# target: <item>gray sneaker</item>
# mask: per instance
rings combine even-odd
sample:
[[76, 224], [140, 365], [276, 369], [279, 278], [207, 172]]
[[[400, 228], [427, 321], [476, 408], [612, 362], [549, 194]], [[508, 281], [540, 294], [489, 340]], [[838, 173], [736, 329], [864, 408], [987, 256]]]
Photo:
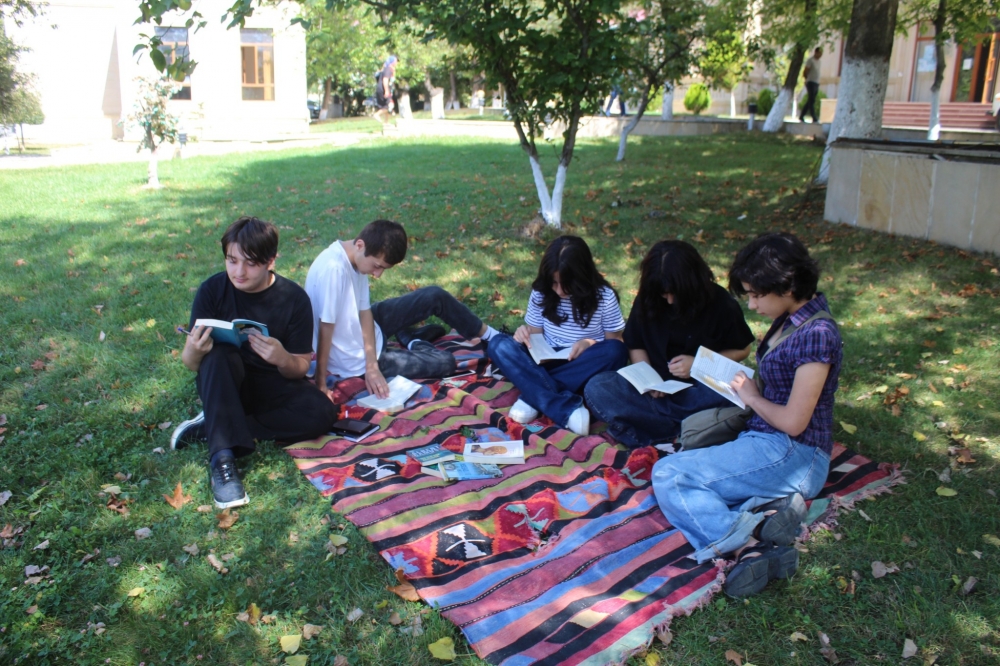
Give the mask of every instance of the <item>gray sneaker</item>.
[[198, 441], [203, 441], [206, 439], [204, 411], [203, 411], [191, 419], [181, 422], [174, 430], [171, 436], [170, 443], [171, 450], [177, 450], [183, 448], [188, 444]]
[[249, 499], [245, 491], [237, 469], [235, 458], [229, 454], [218, 458], [215, 463], [210, 465], [210, 484], [213, 492], [215, 507], [221, 510], [244, 505], [249, 503]]

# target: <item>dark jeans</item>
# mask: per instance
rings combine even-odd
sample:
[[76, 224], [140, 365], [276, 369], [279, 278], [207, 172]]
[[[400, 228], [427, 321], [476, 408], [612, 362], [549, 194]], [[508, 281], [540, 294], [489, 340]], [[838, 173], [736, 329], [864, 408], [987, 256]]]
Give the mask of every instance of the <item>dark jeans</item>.
[[800, 121], [804, 122], [807, 111], [812, 115], [813, 123], [819, 122], [819, 114], [816, 105], [816, 100], [819, 90], [819, 84], [814, 82], [806, 82], [807, 96], [807, 101], [800, 114]]
[[652, 397], [649, 393], [641, 394], [623, 377], [616, 372], [606, 372], [594, 377], [585, 387], [584, 395], [590, 411], [608, 424], [608, 432], [618, 441], [630, 448], [635, 448], [674, 440], [679, 434], [681, 420], [701, 410], [732, 405], [728, 400], [693, 379], [687, 380], [692, 386], [677, 393], [658, 398]]
[[535, 362], [525, 346], [517, 342], [510, 335], [498, 334], [490, 340], [488, 348], [489, 356], [506, 378], [520, 390], [522, 400], [547, 416], [560, 426], [566, 426], [570, 415], [585, 403], [579, 393], [589, 379], [600, 373], [616, 370], [624, 366], [628, 358], [628, 352], [623, 342], [614, 339], [601, 341], [585, 350], [581, 355], [572, 361], [552, 360], [540, 365]]
[[267, 372], [245, 364], [238, 349], [231, 345], [217, 343], [202, 360], [196, 379], [198, 392], [203, 404], [210, 458], [217, 450], [232, 449], [239, 455], [250, 453], [255, 448], [254, 440], [274, 440], [292, 442], [313, 438], [328, 432], [340, 410], [310, 382], [304, 379], [289, 380], [276, 372]]
[[[483, 326], [483, 321], [445, 290], [437, 286], [428, 286], [398, 297], [373, 303], [371, 309], [375, 321], [383, 332], [383, 343], [402, 330], [435, 315], [449, 328], [453, 328], [466, 339], [478, 338]], [[412, 350], [383, 348], [379, 358], [379, 369], [385, 377], [400, 375], [411, 379], [444, 377], [455, 372], [456, 362], [453, 354], [438, 349], [429, 344], [418, 344]]]

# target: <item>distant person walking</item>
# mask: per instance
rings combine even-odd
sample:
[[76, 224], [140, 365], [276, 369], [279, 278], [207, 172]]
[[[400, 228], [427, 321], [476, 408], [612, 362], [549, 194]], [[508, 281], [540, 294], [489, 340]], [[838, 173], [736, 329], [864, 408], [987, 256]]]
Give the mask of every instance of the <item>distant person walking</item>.
[[805, 122], [805, 116], [807, 111], [811, 114], [813, 123], [819, 123], [819, 115], [816, 105], [816, 99], [819, 91], [820, 73], [820, 60], [823, 54], [822, 47], [817, 47], [814, 51], [814, 55], [806, 61], [803, 72], [806, 83], [807, 101], [803, 107], [799, 118], [801, 122]]
[[388, 122], [391, 113], [393, 109], [393, 103], [391, 91], [391, 86], [395, 73], [398, 62], [398, 58], [394, 55], [390, 55], [385, 62], [381, 71], [376, 76], [376, 88], [375, 93], [376, 109], [375, 116], [384, 124]]

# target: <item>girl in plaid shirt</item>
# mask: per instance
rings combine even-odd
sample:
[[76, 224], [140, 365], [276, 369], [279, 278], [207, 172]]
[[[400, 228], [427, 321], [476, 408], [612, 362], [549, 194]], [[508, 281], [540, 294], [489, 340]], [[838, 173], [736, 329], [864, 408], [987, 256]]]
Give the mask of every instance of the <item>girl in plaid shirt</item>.
[[731, 597], [758, 594], [770, 580], [790, 577], [797, 569], [799, 552], [790, 546], [799, 532], [806, 513], [805, 499], [817, 496], [827, 478], [832, 442], [833, 405], [842, 359], [842, 344], [838, 329], [829, 314], [825, 297], [816, 291], [820, 271], [803, 244], [792, 234], [780, 232], [760, 235], [739, 252], [730, 270], [730, 291], [737, 296], [747, 296], [749, 308], [774, 321], [757, 350], [757, 366], [764, 390], [741, 372], [731, 386], [754, 412], [747, 429], [735, 441], [714, 447], [678, 453], [658, 461], [653, 471], [654, 493], [663, 512], [696, 549], [692, 557], [701, 562], [718, 557], [737, 556], [737, 563], [728, 574], [724, 589]]

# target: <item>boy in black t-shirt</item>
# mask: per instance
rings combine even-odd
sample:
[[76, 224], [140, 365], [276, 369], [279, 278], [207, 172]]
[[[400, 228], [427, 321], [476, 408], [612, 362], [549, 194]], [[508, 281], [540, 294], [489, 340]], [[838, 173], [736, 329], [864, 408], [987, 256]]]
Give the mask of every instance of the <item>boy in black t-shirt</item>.
[[[249, 503], [234, 458], [252, 452], [255, 440], [297, 441], [318, 436], [329, 430], [339, 411], [331, 401], [304, 378], [311, 361], [313, 325], [311, 302], [302, 287], [273, 272], [278, 245], [278, 231], [272, 224], [253, 217], [241, 217], [227, 229], [221, 240], [227, 269], [204, 280], [195, 297], [190, 318], [190, 331], [181, 357], [186, 367], [197, 374], [197, 388], [205, 410], [196, 417], [180, 424], [171, 437], [171, 447], [175, 449], [196, 438], [208, 439], [210, 460], [210, 482], [216, 507], [223, 509]], [[193, 325], [197, 319], [248, 319], [266, 325], [268, 337], [252, 329], [249, 340], [239, 347], [213, 341], [210, 327]]]

